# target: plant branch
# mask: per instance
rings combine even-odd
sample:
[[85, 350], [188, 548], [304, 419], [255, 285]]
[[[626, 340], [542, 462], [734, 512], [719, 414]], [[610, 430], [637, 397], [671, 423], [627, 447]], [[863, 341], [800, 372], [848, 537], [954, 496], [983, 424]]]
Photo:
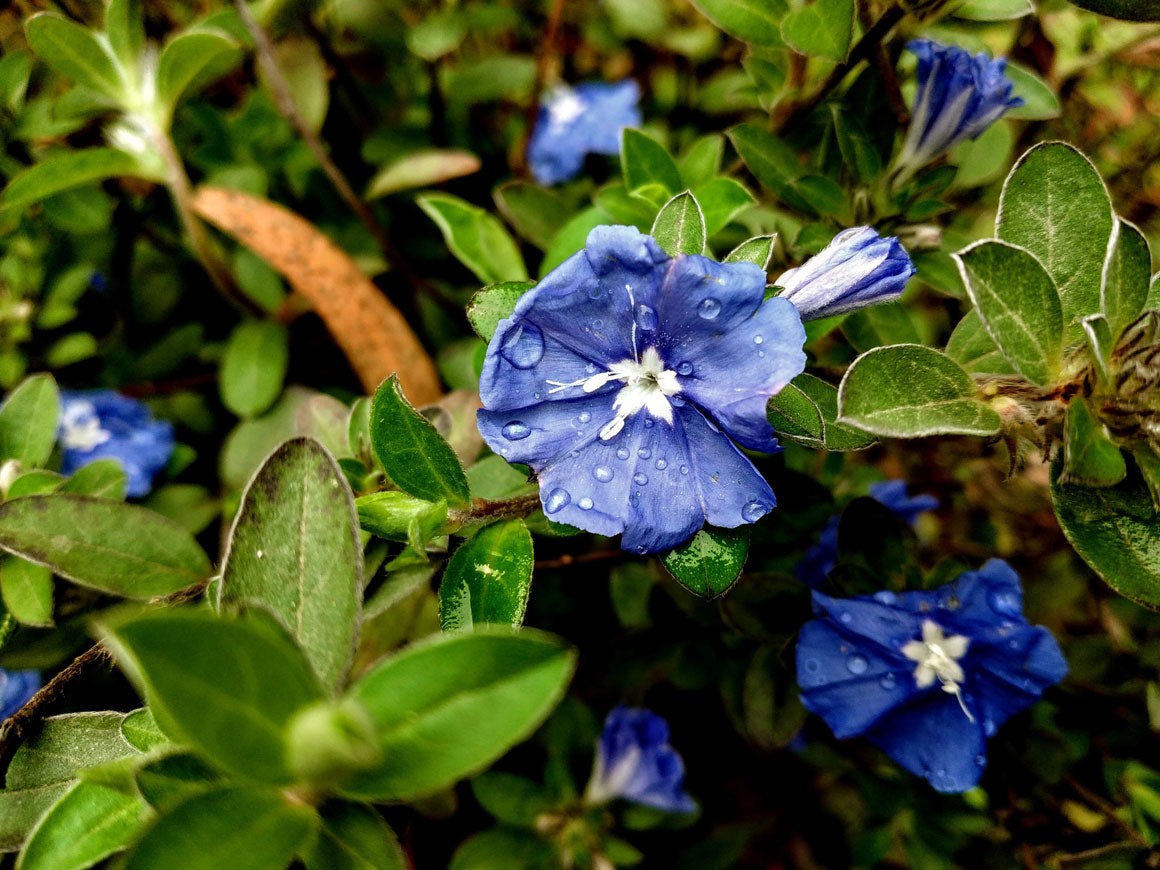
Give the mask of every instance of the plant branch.
[[544, 37], [537, 55], [536, 73], [531, 96], [525, 114], [525, 133], [519, 152], [520, 170], [527, 170], [527, 151], [538, 115], [540, 102], [545, 89], [547, 77], [555, 50], [563, 15], [565, 0], [553, 0]]
[[521, 518], [529, 516], [541, 508], [540, 496], [537, 492], [508, 499], [490, 501], [481, 499], [474, 500], [470, 508], [455, 512], [454, 518], [461, 523], [483, 520], [507, 518]]

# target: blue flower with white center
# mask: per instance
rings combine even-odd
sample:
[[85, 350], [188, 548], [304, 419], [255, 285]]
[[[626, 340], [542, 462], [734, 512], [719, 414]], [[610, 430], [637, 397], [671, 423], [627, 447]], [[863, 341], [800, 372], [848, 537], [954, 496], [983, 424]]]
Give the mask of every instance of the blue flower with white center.
[[585, 249], [569, 258], [521, 297], [511, 317], [501, 321], [488, 346], [480, 381], [479, 429], [490, 448], [510, 461], [529, 464], [538, 476], [543, 509], [550, 519], [604, 535], [623, 534], [622, 547], [640, 553], [664, 551], [686, 540], [705, 524], [730, 528], [756, 521], [776, 505], [773, 491], [733, 441], [753, 450], [773, 451], [778, 446], [765, 412], [767, 400], [804, 369], [804, 329], [797, 311], [785, 298], [764, 299], [766, 275], [751, 263], [718, 263], [698, 255], [667, 256], [652, 238], [631, 227], [607, 226], [592, 230]]
[[869, 305], [896, 300], [901, 295], [912, 275], [917, 271], [906, 251], [896, 237], [881, 237], [872, 227], [858, 227], [841, 231], [823, 250], [799, 267], [788, 270], [774, 284], [783, 289], [779, 296], [792, 302], [798, 309], [803, 320], [813, 320], [846, 313]]
[[166, 421], [155, 421], [146, 405], [138, 401], [108, 390], [62, 393], [62, 407], [58, 439], [63, 452], [62, 473], [69, 475], [95, 460], [110, 458], [119, 461], [127, 476], [127, 495], [140, 498], [150, 492], [155, 475], [167, 465], [174, 451], [175, 439], [172, 425]]
[[681, 756], [669, 745], [669, 727], [665, 719], [647, 709], [631, 708], [622, 705], [614, 709], [607, 717], [597, 747], [594, 769], [585, 794], [585, 804], [595, 806], [620, 798], [668, 812], [689, 813], [696, 811], [696, 804], [684, 790], [685, 771]]
[[927, 40], [912, 40], [907, 47], [918, 59], [917, 79], [918, 87], [907, 137], [897, 163], [896, 185], [901, 184], [924, 166], [963, 141], [976, 138], [1009, 110], [1024, 104], [1022, 98], [1012, 97], [1013, 83], [1006, 75], [1006, 59], [993, 59], [984, 53], [973, 56], [963, 49]]
[[14, 715], [40, 688], [41, 680], [39, 672], [35, 670], [27, 670], [11, 671], [0, 668], [0, 721]]
[[[840, 514], [834, 514], [820, 533], [818, 543], [809, 549], [795, 567], [795, 576], [812, 587], [821, 587], [836, 564], [838, 555], [838, 532], [841, 518]], [[902, 480], [890, 480], [872, 484], [869, 488], [869, 495], [889, 509], [903, 521], [912, 525], [922, 513], [936, 509], [940, 503], [932, 496], [924, 494], [913, 496], [908, 495], [906, 482]]]
[[839, 600], [814, 591], [813, 600], [818, 617], [802, 627], [797, 647], [797, 676], [805, 708], [821, 716], [839, 739], [864, 735], [906, 769], [925, 778], [940, 792], [961, 792], [976, 786], [986, 764], [986, 741], [1011, 716], [1032, 705], [1048, 687], [1062, 681], [1068, 666], [1053, 635], [1044, 627], [1027, 624], [1018, 575], [1002, 560], [992, 559], [977, 571], [967, 572], [937, 591], [885, 592]]
[[543, 185], [551, 185], [572, 179], [580, 173], [586, 155], [592, 153], [610, 155], [619, 155], [621, 132], [625, 127], [640, 127], [642, 119], [638, 104], [641, 90], [635, 81], [628, 79], [614, 84], [588, 83], [574, 87], [560, 85], [548, 92], [542, 101], [539, 114], [528, 147], [528, 161], [534, 178]]

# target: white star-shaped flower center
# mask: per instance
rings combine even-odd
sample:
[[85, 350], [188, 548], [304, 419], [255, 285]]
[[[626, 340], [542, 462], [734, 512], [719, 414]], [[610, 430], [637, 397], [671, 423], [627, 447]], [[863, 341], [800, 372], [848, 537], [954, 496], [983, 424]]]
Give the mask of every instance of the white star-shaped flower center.
[[914, 673], [916, 686], [921, 689], [931, 687], [937, 678], [945, 692], [955, 695], [968, 719], [975, 721], [962, 698], [962, 684], [966, 678], [959, 661], [966, 653], [971, 639], [961, 635], [944, 635], [942, 627], [928, 618], [921, 626], [922, 639], [911, 640], [902, 647], [901, 652], [907, 658], [917, 663]]
[[550, 124], [554, 126], [564, 126], [571, 123], [583, 114], [588, 107], [587, 103], [574, 90], [567, 88], [559, 88], [552, 93], [548, 99], [546, 107], [548, 112]]
[[69, 404], [62, 413], [61, 428], [62, 426], [61, 443], [66, 449], [91, 450], [110, 439], [112, 434], [101, 428], [99, 419], [92, 403], [85, 401], [76, 401]]

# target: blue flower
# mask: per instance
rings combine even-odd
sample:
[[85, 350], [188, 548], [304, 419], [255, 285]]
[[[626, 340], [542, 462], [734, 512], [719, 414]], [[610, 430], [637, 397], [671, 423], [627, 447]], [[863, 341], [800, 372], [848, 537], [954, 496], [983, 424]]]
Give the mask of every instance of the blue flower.
[[629, 79], [614, 84], [586, 83], [573, 88], [562, 84], [549, 92], [542, 101], [538, 118], [528, 146], [528, 159], [533, 176], [541, 184], [550, 185], [572, 179], [581, 171], [585, 157], [589, 153], [616, 155], [620, 152], [621, 131], [626, 127], [640, 127], [642, 120], [638, 105], [640, 90], [636, 82]]
[[623, 534], [622, 547], [641, 553], [670, 549], [693, 535], [705, 523], [730, 528], [756, 521], [776, 505], [773, 491], [731, 439], [752, 450], [772, 451], [778, 446], [764, 409], [768, 399], [804, 369], [804, 329], [794, 305], [779, 297], [764, 301], [765, 273], [751, 263], [722, 264], [697, 255], [667, 256], [653, 240], [632, 227], [604, 226], [589, 233], [586, 249], [570, 257], [520, 299], [511, 318], [501, 321], [488, 346], [480, 381], [479, 430], [492, 449], [510, 461], [529, 464], [538, 475], [543, 508], [550, 519], [604, 535]]
[[[795, 575], [802, 581], [815, 588], [822, 586], [837, 562], [838, 552], [838, 533], [840, 522], [840, 514], [834, 514], [820, 533], [818, 543], [809, 549], [795, 567]], [[929, 495], [908, 496], [906, 482], [902, 480], [891, 480], [872, 484], [869, 488], [869, 495], [888, 508], [906, 523], [913, 525], [920, 513], [938, 508], [939, 503], [937, 499]]]
[[593, 774], [586, 790], [585, 801], [590, 807], [620, 798], [665, 811], [683, 813], [695, 812], [696, 804], [684, 790], [685, 771], [681, 756], [669, 745], [669, 727], [665, 719], [646, 709], [630, 708], [622, 705], [614, 709], [607, 717], [598, 743]]
[[29, 670], [11, 671], [0, 668], [0, 720], [6, 719], [16, 713], [39, 689], [41, 685], [41, 680], [39, 672], [35, 670]]
[[909, 279], [916, 271], [909, 256], [896, 237], [882, 238], [872, 227], [857, 227], [840, 232], [826, 248], [799, 267], [787, 271], [774, 283], [783, 289], [779, 296], [792, 302], [798, 309], [803, 320], [808, 321], [845, 313], [873, 304], [897, 299], [902, 293]]
[[153, 420], [147, 405], [109, 390], [63, 392], [59, 439], [63, 452], [62, 472], [67, 475], [98, 459], [112, 458], [120, 462], [127, 476], [127, 494], [132, 497], [144, 496], [150, 491], [154, 477], [169, 462], [176, 444], [171, 423]]
[[897, 163], [898, 169], [895, 184], [900, 184], [921, 168], [959, 143], [977, 137], [1009, 110], [1024, 104], [1022, 99], [1012, 96], [1013, 82], [1005, 75], [1007, 63], [1005, 59], [994, 60], [984, 53], [973, 56], [963, 49], [927, 40], [912, 40], [907, 47], [918, 59], [917, 79], [918, 87], [907, 137]]
[[1011, 716], [1032, 705], [1048, 687], [1062, 681], [1068, 668], [1056, 640], [1045, 627], [1029, 625], [1022, 613], [1023, 599], [1018, 575], [1002, 560], [989, 560], [979, 571], [967, 572], [940, 589], [896, 594], [885, 591], [843, 600], [813, 592], [814, 607], [819, 617], [802, 627], [797, 647], [797, 675], [805, 707], [821, 716], [840, 740], [862, 734], [906, 769], [925, 778], [940, 792], [962, 792], [977, 785], [986, 762], [986, 741]]

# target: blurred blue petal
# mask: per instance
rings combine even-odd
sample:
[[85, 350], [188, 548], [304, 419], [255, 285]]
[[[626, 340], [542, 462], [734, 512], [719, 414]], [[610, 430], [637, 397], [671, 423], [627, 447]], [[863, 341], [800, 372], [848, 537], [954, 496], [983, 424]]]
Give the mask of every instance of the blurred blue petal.
[[154, 476], [168, 464], [174, 450], [175, 438], [172, 425], [166, 421], [155, 421], [146, 405], [136, 400], [108, 390], [62, 392], [62, 407], [59, 440], [62, 450], [62, 474], [69, 475], [96, 460], [110, 458], [119, 461], [127, 476], [127, 496], [140, 497], [150, 493]]
[[643, 121], [639, 109], [640, 89], [636, 82], [631, 79], [612, 84], [594, 82], [582, 84], [574, 88], [561, 84], [544, 96], [528, 148], [528, 161], [534, 178], [541, 184], [551, 185], [572, 179], [580, 173], [586, 155], [591, 153], [613, 155], [619, 154], [621, 131], [626, 127], [639, 127]]
[[0, 720], [6, 719], [16, 713], [41, 687], [41, 678], [39, 672], [35, 670], [23, 670], [13, 671], [0, 668]]
[[669, 726], [663, 718], [646, 709], [618, 706], [607, 716], [597, 747], [594, 770], [585, 795], [587, 805], [598, 805], [616, 798], [621, 798], [668, 812], [688, 813], [696, 811], [696, 804], [684, 790], [684, 767], [681, 757], [669, 744]]

